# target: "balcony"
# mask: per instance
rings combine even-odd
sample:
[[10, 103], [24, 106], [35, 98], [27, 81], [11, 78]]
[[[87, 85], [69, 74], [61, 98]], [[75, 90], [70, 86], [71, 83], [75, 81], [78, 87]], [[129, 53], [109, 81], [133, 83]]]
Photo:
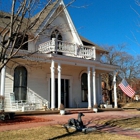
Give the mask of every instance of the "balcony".
[[93, 47], [81, 46], [76, 44], [70, 43], [64, 41], [56, 40], [55, 38], [51, 38], [53, 39], [39, 45], [39, 52], [44, 53], [54, 53], [62, 55], [75, 57], [79, 58], [88, 59], [96, 60], [96, 51], [95, 47]]

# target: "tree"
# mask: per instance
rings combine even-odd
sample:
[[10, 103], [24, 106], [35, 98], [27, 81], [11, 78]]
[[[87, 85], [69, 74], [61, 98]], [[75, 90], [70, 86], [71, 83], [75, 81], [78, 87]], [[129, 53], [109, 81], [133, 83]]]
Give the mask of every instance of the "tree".
[[[120, 66], [120, 69], [117, 70], [117, 84], [119, 84], [123, 78], [126, 78], [128, 82], [128, 83], [132, 83], [135, 80], [136, 83], [136, 79], [140, 78], [140, 62], [139, 60], [140, 56], [137, 56], [135, 57], [131, 55], [124, 51], [125, 49], [125, 45], [120, 45], [118, 46], [104, 46], [104, 48], [110, 53], [102, 55], [102, 62], [114, 65], [116, 65]], [[108, 91], [108, 95], [110, 98], [110, 102], [112, 102], [112, 98], [113, 84], [113, 77], [112, 73], [106, 73], [102, 75], [102, 79], [106, 84], [106, 90]]]
[[[46, 0], [46, 2], [41, 4], [41, 0], [11, 0], [10, 3], [11, 10], [7, 12], [0, 12], [0, 70], [11, 60], [17, 58], [21, 58], [24, 56], [18, 55], [17, 56], [18, 52], [22, 49], [27, 51], [27, 43], [33, 41], [35, 41], [40, 35], [43, 31], [43, 29], [38, 31], [38, 23], [39, 25], [44, 16], [45, 12], [48, 12], [51, 8], [51, 6], [54, 6], [59, 0]], [[75, 1], [76, 0], [71, 0], [66, 6], [59, 10], [59, 11], [55, 16], [48, 24], [47, 22], [46, 28], [48, 28], [51, 24], [58, 16], [63, 10]], [[34, 52], [26, 54], [26, 56], [29, 56], [37, 52]], [[39, 13], [35, 15], [38, 11], [40, 11]]]

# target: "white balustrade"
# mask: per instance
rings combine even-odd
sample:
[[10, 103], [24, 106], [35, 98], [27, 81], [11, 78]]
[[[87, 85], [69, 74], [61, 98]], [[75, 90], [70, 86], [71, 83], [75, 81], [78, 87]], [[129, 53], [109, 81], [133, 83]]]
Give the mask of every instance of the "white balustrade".
[[51, 40], [49, 41], [48, 41], [39, 45], [39, 49], [38, 50], [43, 53], [48, 53], [54, 50], [55, 44], [53, 46], [52, 40]]
[[64, 54], [62, 55], [66, 55], [70, 56], [68, 55], [75, 57], [89, 59], [94, 59], [95, 61], [96, 57], [96, 52], [95, 47], [91, 47], [81, 46], [71, 43], [70, 43], [63, 41], [57, 40], [54, 38], [51, 40], [46, 42], [39, 45], [39, 49], [38, 50], [42, 53], [48, 53], [53, 52], [58, 53], [56, 52], [61, 52]]

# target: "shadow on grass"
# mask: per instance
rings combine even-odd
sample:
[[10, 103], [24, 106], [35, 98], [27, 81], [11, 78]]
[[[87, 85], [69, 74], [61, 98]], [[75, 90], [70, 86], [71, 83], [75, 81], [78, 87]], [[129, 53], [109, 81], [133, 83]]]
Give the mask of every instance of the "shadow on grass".
[[75, 132], [71, 132], [58, 136], [54, 137], [48, 140], [53, 140], [63, 138], [77, 133], [79, 131], [73, 131]]
[[[100, 120], [96, 119], [97, 123], [95, 123], [87, 128], [92, 128], [94, 127], [98, 130], [94, 131], [94, 132], [94, 134], [95, 134], [99, 133], [97, 134], [107, 133], [105, 132], [110, 133], [114, 133], [118, 134], [123, 135], [134, 137], [139, 137], [139, 134], [135, 133], [135, 134], [132, 132], [136, 132], [132, 129], [127, 129], [123, 128], [117, 124], [120, 124], [120, 120], [111, 120], [104, 122], [104, 124], [100, 124], [100, 122], [99, 124]], [[66, 133], [62, 135], [54, 137], [48, 140], [50, 140], [59, 139], [67, 137], [74, 135], [80, 135], [85, 134], [92, 133], [93, 131], [91, 132], [86, 133], [79, 131], [69, 132], [68, 128], [66, 127], [63, 128], [66, 130]], [[129, 123], [130, 122], [128, 121], [129, 119], [132, 124], [131, 120], [132, 121], [131, 119], [134, 119], [136, 121], [135, 119], [137, 118], [135, 117], [131, 118], [126, 118], [121, 120], [124, 123], [125, 122]], [[93, 122], [93, 117], [92, 119], [88, 121], [88, 123], [84, 126], [87, 126]], [[102, 119], [104, 119], [103, 117]], [[95, 122], [95, 119], [94, 120]]]
[[[59, 136], [54, 137], [49, 139], [50, 140], [60, 139], [65, 137], [67, 137], [72, 135], [83, 135], [83, 134], [88, 134], [93, 132], [95, 132], [95, 133], [103, 133], [103, 132], [97, 130], [93, 130], [93, 131], [82, 131], [82, 130], [76, 130], [74, 132], [69, 132], [69, 129], [67, 127], [64, 127], [67, 133]], [[88, 127], [89, 129], [92, 129], [93, 127], [91, 126], [91, 127]], [[96, 128], [94, 127], [94, 128]]]
[[[115, 134], [127, 136], [138, 138], [140, 138], [140, 132], [135, 130], [132, 128], [122, 128], [122, 127], [115, 124], [111, 124], [110, 122], [107, 122], [103, 125], [101, 125], [97, 127], [97, 130], [101, 132], [102, 132], [106, 133], [105, 132], [112, 134], [110, 133]], [[126, 118], [125, 120], [127, 120]]]

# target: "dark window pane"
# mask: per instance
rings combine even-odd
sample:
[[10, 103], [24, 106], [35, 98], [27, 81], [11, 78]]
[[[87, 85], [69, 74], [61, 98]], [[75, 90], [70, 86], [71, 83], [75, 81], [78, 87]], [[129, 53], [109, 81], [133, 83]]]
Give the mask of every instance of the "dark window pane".
[[87, 101], [88, 97], [87, 99], [88, 93], [88, 88], [87, 84], [88, 86], [87, 79], [87, 74], [85, 73], [83, 73], [81, 77], [81, 88], [82, 96], [82, 100], [83, 102], [87, 102]]
[[26, 100], [27, 88], [27, 72], [26, 68], [22, 66], [19, 66], [15, 68], [14, 75], [14, 87], [15, 99], [18, 100]]
[[[17, 48], [18, 49], [20, 47], [20, 45], [22, 45], [21, 48], [22, 50], [28, 50], [28, 42], [27, 42], [28, 41], [28, 35], [25, 35], [24, 39], [23, 36], [21, 35], [18, 36], [17, 40], [16, 39], [15, 48]], [[26, 41], [27, 43], [25, 43]], [[22, 44], [24, 44], [23, 46]], [[24, 44], [25, 43], [25, 44]]]

